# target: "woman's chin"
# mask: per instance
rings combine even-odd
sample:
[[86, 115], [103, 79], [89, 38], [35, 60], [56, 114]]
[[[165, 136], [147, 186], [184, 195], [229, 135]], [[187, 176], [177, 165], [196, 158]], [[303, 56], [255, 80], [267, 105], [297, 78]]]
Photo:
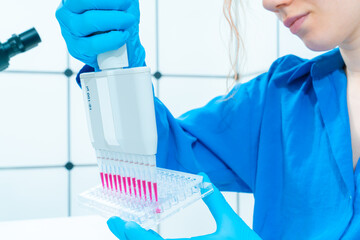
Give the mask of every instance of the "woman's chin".
[[304, 37], [302, 38], [301, 38], [307, 48], [313, 51], [326, 51], [331, 50], [338, 46], [338, 43], [335, 41], [330, 41], [326, 39], [320, 38], [316, 38]]

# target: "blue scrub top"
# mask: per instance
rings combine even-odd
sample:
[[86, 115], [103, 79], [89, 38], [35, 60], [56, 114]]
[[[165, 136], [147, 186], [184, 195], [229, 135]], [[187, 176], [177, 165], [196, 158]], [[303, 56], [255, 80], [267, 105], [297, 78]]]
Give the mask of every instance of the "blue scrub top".
[[226, 191], [251, 192], [255, 198], [254, 219], [253, 228], [264, 239], [360, 239], [359, 191], [355, 188], [360, 179], [358, 167], [354, 175], [353, 167], [350, 129], [347, 105], [347, 80], [344, 70], [344, 63], [338, 48], [311, 60], [307, 60], [291, 55], [283, 57], [274, 62], [269, 71], [244, 84], [238, 84], [229, 95], [217, 97], [201, 108], [189, 111], [176, 120], [164, 105], [156, 98], [155, 105], [159, 140], [158, 145], [157, 164], [163, 167], [195, 173], [202, 171], [207, 173], [215, 185]]
[[360, 182], [359, 167], [353, 172], [352, 152], [349, 120], [347, 106], [347, 80], [344, 70], [344, 63], [338, 48], [311, 60], [307, 60], [291, 55], [283, 57], [274, 62], [269, 71], [244, 84], [238, 84], [228, 95], [215, 98], [204, 107], [190, 111], [175, 119], [159, 99], [155, 99], [158, 136], [157, 165], [162, 167], [194, 173], [203, 172], [207, 173], [214, 184], [221, 190], [254, 193], [255, 200], [253, 229], [264, 239], [360, 239], [360, 197], [356, 185]]

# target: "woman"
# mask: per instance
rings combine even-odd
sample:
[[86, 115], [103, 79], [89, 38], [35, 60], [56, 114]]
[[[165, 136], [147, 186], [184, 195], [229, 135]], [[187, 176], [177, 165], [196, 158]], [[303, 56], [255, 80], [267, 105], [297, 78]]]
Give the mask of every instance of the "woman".
[[[332, 50], [309, 61], [290, 55], [276, 60], [268, 71], [245, 84], [237, 85], [228, 95], [215, 98], [204, 107], [187, 113], [175, 120], [164, 105], [156, 98], [155, 103], [159, 139], [157, 161], [160, 166], [191, 172], [204, 171], [219, 189], [254, 193], [256, 201], [254, 212], [254, 230], [262, 239], [360, 239], [360, 189], [360, 170], [356, 167], [360, 154], [360, 99], [356, 93], [360, 90], [360, 3], [356, 0], [263, 0], [264, 7], [277, 14], [281, 21], [311, 49], [318, 51]], [[82, 71], [90, 71], [97, 68], [96, 54], [118, 48], [127, 42], [130, 62], [130, 67], [143, 66], [145, 54], [138, 37], [139, 10], [137, 0], [104, 1], [94, 0], [81, 3], [77, 0], [67, 0], [56, 12], [70, 53], [88, 65]], [[257, 238], [256, 234], [251, 230], [231, 211], [219, 192], [216, 192], [205, 199], [218, 225], [217, 232], [200, 239], [242, 239]], [[144, 230], [132, 223], [125, 223], [116, 217], [108, 221], [110, 228], [118, 237], [126, 239], [162, 239], [158, 235]], [[111, 31], [100, 35], [90, 35], [99, 31]]]

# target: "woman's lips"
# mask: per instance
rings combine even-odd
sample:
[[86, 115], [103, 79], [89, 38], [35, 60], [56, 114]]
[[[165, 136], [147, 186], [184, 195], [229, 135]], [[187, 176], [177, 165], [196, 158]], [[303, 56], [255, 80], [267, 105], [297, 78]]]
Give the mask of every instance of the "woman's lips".
[[300, 30], [302, 24], [305, 20], [308, 15], [308, 13], [306, 14], [304, 14], [289, 18], [288, 18], [284, 21], [284, 25], [289, 28], [292, 33], [295, 34]]

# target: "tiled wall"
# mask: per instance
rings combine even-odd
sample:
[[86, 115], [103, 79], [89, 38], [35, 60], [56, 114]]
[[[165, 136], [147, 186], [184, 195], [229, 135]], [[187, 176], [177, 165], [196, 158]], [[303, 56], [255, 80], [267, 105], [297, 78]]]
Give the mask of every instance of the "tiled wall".
[[[76, 73], [83, 64], [69, 56], [54, 15], [59, 0], [15, 0], [5, 2], [0, 9], [0, 41], [4, 42], [14, 33], [18, 34], [34, 26], [38, 31], [43, 41], [37, 48], [13, 58], [7, 71], [0, 73], [0, 191], [1, 195], [0, 214], [0, 221], [39, 218], [74, 216], [89, 213], [77, 205], [76, 197], [82, 191], [99, 183], [95, 158], [88, 136], [81, 92], [70, 72]], [[226, 92], [229, 67], [227, 44], [228, 30], [222, 11], [222, 0], [141, 0], [141, 38], [147, 53], [146, 63], [152, 68], [153, 75], [162, 77], [153, 79], [156, 94], [165, 103], [175, 116], [193, 108], [202, 106], [213, 97]], [[306, 49], [301, 42], [279, 23], [274, 15], [264, 10], [260, 0], [243, 1], [244, 10], [239, 15], [244, 26], [241, 31], [245, 44], [246, 54], [242, 71], [245, 81], [268, 69], [270, 65], [277, 57], [292, 53], [304, 57], [312, 57], [317, 54]], [[188, 237], [209, 232], [215, 229], [214, 223], [204, 204], [199, 202], [161, 224], [159, 230], [164, 237]], [[251, 227], [252, 221], [253, 197], [248, 194], [224, 193], [227, 199], [234, 209]]]

